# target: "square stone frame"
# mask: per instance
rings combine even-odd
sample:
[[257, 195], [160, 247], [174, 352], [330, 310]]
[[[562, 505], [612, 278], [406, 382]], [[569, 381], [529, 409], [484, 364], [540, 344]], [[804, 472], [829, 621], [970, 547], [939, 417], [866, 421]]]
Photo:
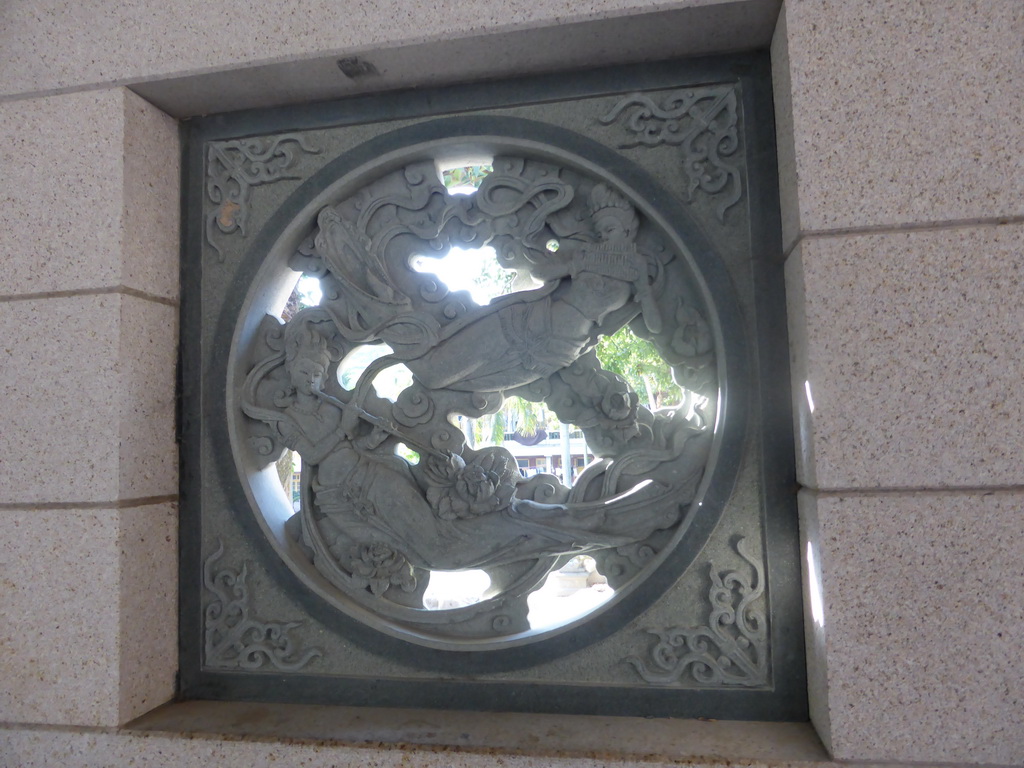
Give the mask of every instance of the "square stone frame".
[[[636, 714], [740, 720], [807, 721], [808, 714], [802, 616], [796, 494], [783, 265], [774, 133], [771, 69], [767, 52], [670, 61], [421, 91], [364, 96], [279, 110], [254, 110], [192, 121], [185, 133], [183, 254], [181, 296], [181, 390], [180, 635], [179, 697], [188, 700], [203, 699], [401, 707], [453, 708], [482, 711], [557, 712], [626, 716]], [[754, 298], [758, 339], [748, 339], [758, 371], [751, 395], [759, 403], [763, 494], [761, 506], [770, 612], [772, 689], [762, 690], [653, 687], [617, 696], [611, 688], [479, 681], [396, 681], [281, 675], [268, 687], [265, 674], [213, 671], [202, 667], [202, 546], [201, 471], [203, 395], [202, 356], [198, 342], [202, 322], [203, 195], [206, 176], [205, 142], [255, 135], [419, 117], [673, 86], [681, 75], [696, 83], [736, 82], [740, 89], [747, 163], [744, 180], [751, 246], [751, 276], [759, 291]], [[278, 582], [289, 583], [292, 575], [280, 563], [273, 574]]]

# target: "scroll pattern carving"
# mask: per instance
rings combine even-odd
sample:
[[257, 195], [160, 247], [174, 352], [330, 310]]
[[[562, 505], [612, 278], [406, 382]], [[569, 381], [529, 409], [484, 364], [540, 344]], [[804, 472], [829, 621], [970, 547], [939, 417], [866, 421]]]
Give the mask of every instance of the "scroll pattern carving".
[[209, 143], [207, 150], [207, 176], [206, 189], [209, 199], [216, 207], [207, 217], [206, 240], [218, 255], [219, 260], [223, 260], [223, 254], [214, 237], [215, 230], [227, 236], [238, 231], [245, 237], [249, 197], [253, 187], [288, 179], [302, 178], [295, 170], [298, 150], [317, 155], [321, 151], [310, 145], [302, 134], [284, 134], [280, 136], [225, 141]]
[[244, 563], [241, 570], [226, 568], [215, 570], [216, 563], [224, 555], [223, 542], [218, 542], [218, 547], [204, 563], [204, 585], [216, 598], [205, 608], [204, 645], [204, 662], [206, 666], [224, 669], [258, 670], [268, 664], [279, 670], [296, 671], [306, 666], [311, 660], [322, 655], [321, 649], [313, 648], [301, 651], [289, 634], [302, 622], [264, 622], [251, 615], [250, 598], [246, 583], [247, 567]]
[[719, 221], [724, 221], [725, 212], [740, 199], [742, 192], [741, 172], [733, 159], [739, 147], [737, 127], [737, 97], [733, 85], [723, 85], [706, 88], [678, 90], [663, 96], [660, 104], [645, 94], [634, 93], [621, 100], [598, 120], [606, 126], [621, 120], [623, 126], [633, 137], [619, 144], [622, 149], [639, 146], [652, 147], [665, 144], [681, 147], [683, 169], [688, 181], [687, 194], [690, 202], [697, 189], [711, 196], [723, 196], [715, 209]]
[[710, 564], [711, 586], [708, 595], [712, 609], [707, 626], [675, 627], [649, 631], [658, 641], [650, 650], [646, 661], [634, 656], [626, 659], [646, 682], [658, 685], [681, 684], [686, 672], [698, 685], [758, 687], [768, 682], [767, 624], [764, 603], [764, 575], [762, 563], [750, 554], [743, 538], [737, 542], [737, 551], [754, 569], [754, 580], [736, 571], [721, 573]]

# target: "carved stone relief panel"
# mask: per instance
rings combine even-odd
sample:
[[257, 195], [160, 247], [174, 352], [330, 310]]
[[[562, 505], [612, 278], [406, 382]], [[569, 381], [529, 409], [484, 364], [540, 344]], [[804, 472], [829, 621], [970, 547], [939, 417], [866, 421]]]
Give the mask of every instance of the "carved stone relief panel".
[[[673, 65], [585, 83], [535, 84], [532, 101], [485, 89], [442, 93], [422, 107], [383, 97], [365, 103], [393, 119], [372, 124], [342, 103], [295, 115], [264, 115], [196, 125], [191, 141], [192, 237], [186, 265], [184, 374], [185, 508], [192, 525], [183, 567], [201, 587], [183, 597], [183, 680], [190, 696], [616, 712], [617, 690], [628, 691], [629, 713], [773, 716], [766, 702], [785, 698], [789, 713], [802, 711], [801, 679], [790, 649], [773, 653], [773, 638], [799, 637], [798, 613], [780, 614], [769, 597], [794, 591], [792, 557], [793, 499], [778, 498], [776, 435], [761, 418], [784, 371], [764, 371], [758, 342], [778, 318], [750, 254], [777, 231], [776, 215], [750, 209], [767, 172], [748, 159], [757, 135], [744, 121], [764, 102], [744, 93], [756, 83], [717, 71], [718, 82], [687, 86], [684, 66]], [[588, 590], [570, 612], [551, 589], [574, 578]], [[677, 692], [685, 688], [717, 690], [700, 713]], [[481, 584], [469, 598], [438, 595], [443, 584]], [[561, 450], [521, 447], [552, 442], [546, 432], [558, 432]], [[573, 704], [579, 684], [597, 693]], [[267, 688], [262, 672], [287, 675]], [[246, 581], [258, 563], [259, 590]], [[495, 290], [481, 299], [472, 282]]]

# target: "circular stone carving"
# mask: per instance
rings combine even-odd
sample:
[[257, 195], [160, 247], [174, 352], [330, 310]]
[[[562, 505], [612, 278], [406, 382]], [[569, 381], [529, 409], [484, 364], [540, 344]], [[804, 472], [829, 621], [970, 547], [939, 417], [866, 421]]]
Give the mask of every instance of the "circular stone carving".
[[[661, 208], [572, 146], [471, 134], [407, 143], [388, 153], [353, 152], [306, 183], [276, 218], [236, 327], [228, 365], [228, 421], [235, 462], [258, 521], [283, 561], [333, 611], [399, 640], [444, 651], [490, 651], [541, 644], [609, 611], [633, 615], [671, 583], [709, 534], [731, 481], [728, 471], [713, 471], [721, 457], [725, 352], [720, 309], [732, 300], [712, 293], [692, 251]], [[569, 488], [553, 475], [521, 476], [514, 457], [502, 446], [472, 448], [456, 419], [495, 413], [512, 395], [543, 404], [562, 421], [580, 428], [595, 459]], [[606, 606], [566, 626], [540, 632], [529, 629], [527, 598], [554, 569], [580, 553], [590, 554], [617, 594]], [[682, 405], [651, 412], [623, 378], [603, 368], [593, 349], [599, 338], [627, 326], [654, 345], [680, 389]], [[499, 267], [515, 271], [524, 288], [482, 306], [412, 267], [413, 260], [486, 245], [493, 247]], [[422, 599], [432, 571], [486, 570], [492, 585], [479, 602], [452, 610], [426, 610]], [[439, 178], [438, 159], [485, 152], [493, 158], [493, 168], [473, 195], [451, 195]], [[285, 448], [302, 456], [302, 509], [294, 512], [270, 479]], [[281, 322], [278, 313], [299, 273], [319, 278], [324, 299]], [[377, 375], [399, 364], [410, 370], [413, 382], [392, 401], [379, 397], [371, 383]], [[343, 387], [338, 369], [348, 356], [383, 349], [356, 379]], [[400, 443], [419, 456], [413, 462], [395, 453]]]

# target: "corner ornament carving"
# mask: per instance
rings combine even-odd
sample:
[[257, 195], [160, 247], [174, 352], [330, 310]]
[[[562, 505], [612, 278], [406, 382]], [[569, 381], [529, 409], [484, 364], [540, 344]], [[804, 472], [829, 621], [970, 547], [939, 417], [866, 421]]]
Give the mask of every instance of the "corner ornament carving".
[[298, 179], [303, 175], [294, 171], [298, 150], [311, 154], [319, 154], [321, 150], [311, 146], [301, 134], [283, 134], [279, 136], [214, 142], [209, 143], [207, 150], [207, 176], [206, 189], [209, 199], [216, 207], [207, 215], [206, 240], [218, 255], [218, 260], [223, 261], [223, 252], [214, 239], [215, 230], [227, 236], [239, 231], [245, 237], [249, 198], [252, 188], [286, 179]]
[[302, 622], [264, 622], [251, 615], [250, 596], [246, 585], [247, 567], [243, 562], [241, 570], [225, 568], [215, 572], [215, 565], [226, 549], [219, 540], [217, 549], [204, 563], [204, 586], [217, 598], [205, 608], [204, 645], [204, 664], [212, 668], [255, 670], [268, 664], [281, 671], [297, 671], [322, 654], [320, 649], [312, 648], [302, 652], [289, 634]]
[[710, 563], [711, 586], [708, 595], [712, 609], [707, 625], [695, 627], [672, 627], [659, 630], [647, 630], [659, 640], [650, 650], [646, 661], [636, 657], [625, 658], [646, 682], [661, 686], [682, 685], [682, 679], [689, 670], [691, 685], [759, 687], [768, 683], [767, 623], [763, 605], [764, 583], [763, 565], [747, 550], [745, 538], [736, 543], [737, 552], [754, 568], [754, 580], [736, 571], [721, 573]]
[[729, 84], [709, 88], [677, 90], [665, 95], [660, 105], [647, 95], [634, 93], [622, 99], [598, 121], [607, 126], [622, 119], [624, 129], [634, 136], [618, 145], [622, 149], [640, 146], [655, 147], [664, 144], [681, 147], [683, 168], [688, 181], [687, 196], [689, 203], [698, 189], [711, 196], [722, 196], [715, 210], [720, 222], [724, 220], [725, 212], [739, 200], [742, 194], [741, 170], [729, 159], [736, 154], [739, 147], [737, 128], [737, 99], [735, 89]]

